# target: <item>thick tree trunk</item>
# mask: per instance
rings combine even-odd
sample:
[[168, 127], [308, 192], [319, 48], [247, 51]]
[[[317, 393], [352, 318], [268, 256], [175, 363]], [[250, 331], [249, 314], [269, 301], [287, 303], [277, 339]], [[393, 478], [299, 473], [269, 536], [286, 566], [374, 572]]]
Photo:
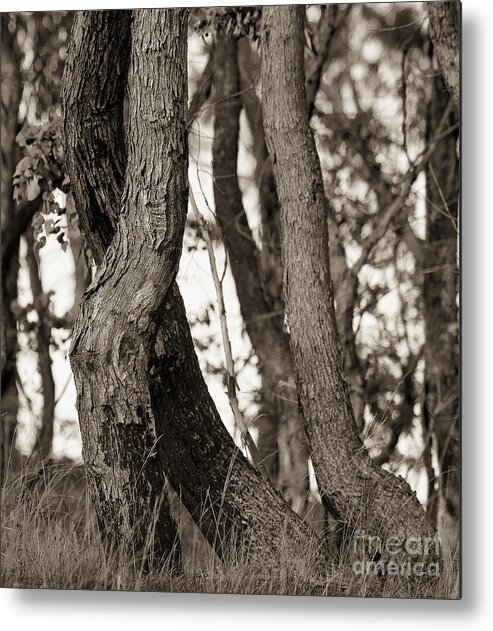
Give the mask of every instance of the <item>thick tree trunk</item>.
[[[424, 251], [424, 271], [423, 292], [426, 341], [425, 346], [425, 366], [426, 412], [429, 419], [429, 433], [436, 435], [440, 470], [440, 488], [446, 509], [453, 520], [458, 520], [460, 507], [459, 474], [459, 359], [458, 336], [458, 238], [457, 233], [459, 186], [459, 164], [457, 156], [458, 130], [439, 140], [426, 172], [427, 198], [426, 240]], [[432, 137], [448, 105], [449, 95], [441, 75], [437, 75], [433, 78], [431, 99], [428, 114], [428, 138]], [[457, 123], [457, 115], [451, 111], [447, 127]]]
[[347, 523], [385, 541], [396, 536], [402, 543], [410, 537], [434, 537], [434, 532], [427, 522], [424, 511], [407, 482], [373, 465], [356, 432], [348, 387], [343, 371], [343, 360], [334, 311], [334, 294], [330, 275], [328, 251], [327, 209], [320, 164], [307, 116], [304, 87], [303, 44], [304, 7], [268, 7], [263, 13], [262, 77], [265, 131], [281, 205], [281, 240], [284, 270], [284, 292], [291, 345], [303, 415], [311, 445], [313, 462], [321, 492]]
[[[306, 553], [308, 547], [316, 548], [321, 544], [307, 526], [297, 518], [280, 497], [248, 462], [234, 444], [220, 419], [202, 376], [195, 353], [183, 303], [177, 285], [173, 283], [166, 297], [166, 303], [160, 314], [156, 344], [152, 350], [144, 392], [148, 391], [158, 439], [156, 448], [161, 468], [209, 542], [221, 556], [227, 555], [227, 543], [235, 535], [237, 547], [247, 546], [243, 551], [248, 555], [260, 554], [268, 567], [275, 567], [281, 548], [295, 544]], [[117, 181], [125, 163], [124, 149], [116, 140], [121, 137], [123, 91], [125, 84], [125, 73], [114, 73], [114, 68], [124, 68], [130, 16], [127, 12], [113, 13], [88, 12], [77, 15], [63, 92], [67, 162], [74, 185], [75, 199], [82, 225], [94, 227], [84, 234], [99, 264], [107, 246], [111, 242], [120, 208]], [[92, 126], [86, 123], [85, 109], [98, 98], [99, 115]], [[92, 169], [99, 171], [101, 191], [95, 200], [91, 189]], [[106, 137], [112, 155], [98, 157], [99, 137]], [[88, 63], [98, 71], [90, 74], [83, 72]], [[93, 161], [84, 162], [84, 151], [95, 157]], [[93, 30], [96, 36], [92, 40], [84, 34]], [[98, 215], [105, 213], [106, 221], [97, 222]]]
[[[18, 252], [20, 235], [16, 238], [11, 238], [13, 226], [16, 222], [12, 180], [16, 164], [15, 138], [17, 133], [19, 107], [22, 91], [20, 76], [20, 62], [16, 55], [16, 47], [14, 39], [8, 28], [9, 14], [2, 14], [1, 19], [1, 184], [2, 273], [1, 361], [2, 368], [1, 381], [2, 386], [1, 403], [2, 455], [1, 475], [3, 480], [8, 468], [16, 469], [20, 459], [15, 446], [15, 434], [18, 410], [17, 369], [17, 359], [18, 343], [16, 318], [12, 310], [12, 304], [17, 298], [17, 284], [19, 264]], [[9, 244], [9, 256], [5, 257], [5, 249]]]
[[[177, 548], [176, 531], [169, 509], [164, 476], [159, 464], [154, 414], [147, 380], [151, 353], [167, 292], [175, 277], [179, 260], [187, 211], [187, 140], [185, 124], [185, 110], [187, 87], [186, 11], [135, 11], [132, 23], [132, 46], [128, 77], [129, 102], [128, 159], [121, 211], [112, 242], [90, 288], [83, 299], [73, 333], [71, 360], [78, 396], [77, 403], [83, 443], [83, 457], [99, 520], [111, 542], [131, 546], [138, 555], [159, 562]], [[96, 126], [110, 142], [117, 139], [104, 128], [111, 120], [96, 92], [94, 101], [88, 102], [84, 95], [81, 107], [86, 107], [84, 124]], [[119, 51], [111, 50], [127, 38], [111, 39], [106, 52], [118, 72], [124, 73], [126, 62], [118, 63]], [[74, 31], [75, 48], [79, 37], [101, 37], [97, 29], [89, 33], [82, 16]], [[91, 182], [95, 196], [104, 194], [109, 186]], [[72, 161], [71, 173], [75, 192], [81, 189]], [[112, 29], [105, 14], [101, 14], [101, 30]], [[118, 83], [114, 80], [115, 98], [121, 99]], [[103, 144], [100, 149], [110, 159], [111, 154]], [[113, 128], [119, 125], [118, 116], [113, 116]], [[65, 107], [77, 106], [72, 99]], [[72, 58], [72, 64], [80, 64], [81, 60]], [[92, 159], [99, 160], [100, 155], [90, 154]], [[87, 73], [87, 67], [82, 67], [79, 72]], [[78, 97], [72, 85], [72, 96]], [[129, 24], [120, 19], [125, 29]], [[103, 214], [99, 221], [108, 221]]]
[[[288, 339], [283, 329], [283, 316], [274, 314], [266, 300], [259, 265], [259, 253], [244, 210], [237, 174], [237, 160], [241, 104], [236, 40], [220, 34], [213, 55], [213, 82], [215, 90], [213, 158], [214, 190], [216, 216], [222, 232], [246, 330], [258, 359], [258, 367], [262, 382], [262, 405], [256, 425], [259, 431], [258, 449], [264, 466], [270, 479], [299, 514], [304, 512], [309, 488], [307, 441], [294, 392], [293, 371]], [[293, 389], [289, 392], [289, 383]]]
[[50, 352], [51, 328], [47, 320], [49, 316], [48, 305], [48, 298], [43, 290], [41, 279], [38, 259], [34, 249], [34, 238], [32, 228], [29, 228], [26, 232], [27, 251], [26, 256], [33, 299], [33, 304], [37, 314], [38, 320], [36, 324], [36, 350], [38, 358], [38, 370], [41, 381], [41, 390], [43, 401], [41, 420], [41, 426], [37, 433], [36, 439], [31, 457], [38, 458], [42, 460], [49, 456], [52, 447], [55, 406], [55, 385], [53, 377]]
[[460, 61], [460, 26], [461, 6], [460, 2], [445, 2], [435, 1], [426, 3], [429, 19], [430, 32], [438, 62], [450, 94], [458, 109], [460, 102], [460, 77], [459, 73]]

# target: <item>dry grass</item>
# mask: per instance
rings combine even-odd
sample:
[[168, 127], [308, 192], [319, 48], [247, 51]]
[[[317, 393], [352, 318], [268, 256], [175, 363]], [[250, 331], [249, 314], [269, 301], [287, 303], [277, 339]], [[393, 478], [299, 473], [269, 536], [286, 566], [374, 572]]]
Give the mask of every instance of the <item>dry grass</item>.
[[82, 468], [66, 463], [57, 465], [43, 472], [40, 479], [34, 480], [25, 475], [5, 485], [2, 495], [2, 565], [1, 582], [4, 587], [193, 592], [343, 596], [370, 596], [421, 598], [459, 598], [459, 583], [457, 565], [446, 555], [444, 567], [438, 580], [422, 582], [406, 578], [359, 577], [352, 572], [348, 542], [337, 560], [323, 574], [313, 570], [310, 551], [306, 554], [306, 567], [295, 571], [288, 554], [281, 554], [276, 571], [267, 572], [260, 561], [243, 563], [240, 554], [235, 553], [233, 561], [226, 566], [219, 561], [186, 517], [179, 519], [185, 570], [178, 576], [167, 567], [146, 574], [131, 558], [126, 558], [117, 550], [109, 556], [104, 554], [92, 508], [86, 493]]

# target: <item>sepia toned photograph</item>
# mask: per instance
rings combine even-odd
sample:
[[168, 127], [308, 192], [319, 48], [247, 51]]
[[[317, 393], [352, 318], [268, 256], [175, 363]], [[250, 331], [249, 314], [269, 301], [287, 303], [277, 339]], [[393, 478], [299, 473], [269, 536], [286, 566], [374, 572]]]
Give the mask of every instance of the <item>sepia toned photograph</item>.
[[435, 1], [229, 7], [1, 12], [1, 584], [2, 588], [455, 600], [461, 599], [460, 246], [460, 107], [461, 3]]

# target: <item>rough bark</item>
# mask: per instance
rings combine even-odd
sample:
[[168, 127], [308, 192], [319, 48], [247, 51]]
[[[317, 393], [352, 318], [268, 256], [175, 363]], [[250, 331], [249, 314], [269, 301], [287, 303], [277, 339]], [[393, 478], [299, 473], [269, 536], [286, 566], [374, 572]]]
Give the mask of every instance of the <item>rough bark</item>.
[[373, 465], [355, 429], [348, 386], [344, 375], [342, 351], [338, 337], [334, 309], [334, 297], [329, 266], [327, 208], [320, 165], [306, 110], [304, 83], [303, 48], [303, 27], [304, 9], [300, 7], [272, 7], [263, 10], [262, 73], [264, 124], [281, 206], [281, 241], [284, 271], [284, 293], [291, 345], [303, 415], [312, 450], [313, 462], [321, 492], [346, 522], [354, 527], [362, 527], [366, 533], [387, 540], [393, 536], [405, 541], [411, 536], [433, 538], [434, 532], [428, 523], [423, 509], [406, 481]]
[[449, 92], [457, 108], [459, 107], [460, 101], [460, 28], [461, 6], [460, 2], [435, 2], [427, 2], [430, 32], [438, 62], [441, 69]]
[[[135, 11], [131, 27], [132, 45], [128, 76], [129, 103], [128, 160], [120, 211], [111, 244], [91, 286], [82, 301], [74, 329], [70, 355], [78, 395], [77, 404], [82, 437], [84, 462], [99, 521], [110, 543], [132, 547], [138, 557], [155, 562], [173, 556], [177, 548], [176, 529], [170, 513], [163, 474], [156, 452], [158, 439], [147, 378], [151, 351], [168, 289], [174, 280], [180, 255], [187, 208], [187, 139], [185, 127], [186, 83], [186, 11]], [[108, 14], [100, 12], [98, 24], [84, 13], [78, 15], [73, 33], [72, 53], [65, 80], [66, 144], [78, 147], [68, 158], [74, 193], [80, 204], [81, 224], [93, 234], [99, 235], [91, 221], [107, 195], [120, 196], [123, 160], [117, 162], [111, 180], [105, 179], [108, 169], [105, 161], [122, 154], [117, 145], [123, 139], [114, 132], [121, 132], [122, 84], [117, 78], [125, 73], [126, 67], [129, 20], [127, 14]], [[100, 89], [97, 67], [91, 74], [74, 53], [77, 49], [104, 46], [105, 65], [113, 64], [114, 72], [111, 88]], [[115, 28], [114, 20], [122, 27], [121, 37], [104, 37]], [[87, 74], [92, 84], [94, 100], [87, 100]], [[110, 220], [102, 211], [96, 218], [103, 225]], [[79, 134], [81, 121], [92, 133]], [[104, 242], [98, 238], [97, 255], [101, 255]], [[92, 215], [84, 209], [84, 202], [93, 205]], [[79, 125], [70, 125], [71, 116], [77, 116]], [[82, 171], [79, 161], [82, 157], [88, 162]], [[93, 199], [82, 196], [82, 192], [92, 191]]]
[[[10, 239], [12, 228], [16, 220], [12, 181], [16, 163], [15, 139], [18, 125], [18, 114], [22, 91], [20, 76], [20, 62], [16, 55], [16, 47], [14, 39], [8, 28], [8, 14], [2, 14], [1, 19], [1, 158], [1, 218], [2, 240], [2, 303], [1, 336], [2, 393], [1, 400], [2, 446], [2, 481], [9, 465], [14, 468], [18, 465], [19, 455], [14, 445], [18, 408], [17, 371], [17, 358], [18, 344], [16, 319], [12, 309], [12, 303], [17, 299], [17, 283], [19, 264], [18, 252], [20, 235], [15, 239]], [[9, 245], [8, 257], [4, 256], [4, 248]]]
[[304, 512], [308, 491], [308, 462], [307, 441], [297, 404], [287, 386], [291, 384], [294, 389], [293, 371], [288, 339], [283, 328], [283, 317], [273, 313], [266, 299], [259, 264], [259, 253], [247, 219], [238, 182], [237, 163], [240, 113], [242, 108], [238, 62], [238, 44], [234, 39], [220, 34], [213, 55], [213, 83], [215, 88], [213, 162], [215, 208], [227, 253], [246, 330], [258, 359], [258, 368], [262, 383], [262, 404], [256, 424], [259, 431], [258, 447], [261, 459], [270, 479], [299, 514]]
[[[228, 540], [235, 535], [237, 547], [244, 544], [247, 554], [261, 554], [267, 567], [275, 566], [282, 547], [294, 545], [316, 548], [320, 542], [285, 504], [281, 498], [248, 462], [234, 444], [220, 418], [205, 384], [195, 353], [182, 299], [177, 284], [173, 283], [166, 297], [166, 304], [160, 315], [159, 329], [151, 360], [148, 385], [156, 428], [158, 459], [170, 482], [209, 542], [221, 556], [226, 556]], [[110, 126], [104, 133], [112, 134], [108, 146], [116, 148], [112, 158], [86, 164], [80, 155], [76, 163], [73, 155], [86, 146], [93, 153], [99, 136], [92, 135], [91, 127], [85, 124], [85, 112], [69, 107], [72, 89], [78, 94], [81, 107], [94, 101], [93, 90], [98, 90], [103, 117], [105, 99], [104, 88], [112, 77], [120, 83], [120, 95], [124, 90], [125, 76], [113, 74], [113, 63], [104, 63], [106, 50], [115, 38], [122, 44], [122, 25], [110, 14], [105, 28], [93, 41], [82, 37], [85, 29], [96, 28], [105, 14], [84, 13], [76, 19], [75, 47], [68, 56], [82, 61], [82, 68], [91, 62], [98, 71], [94, 85], [78, 65], [71, 66], [65, 79], [64, 98], [67, 165], [80, 164], [83, 170], [102, 169], [102, 186], [116, 178], [125, 162], [122, 146], [117, 143], [118, 125]], [[96, 260], [100, 264], [106, 245], [112, 240], [119, 209], [119, 197], [107, 194], [118, 189], [108, 185], [98, 198], [99, 207], [91, 206], [91, 191], [86, 189], [94, 174], [70, 171], [71, 179], [80, 178], [75, 200], [80, 213], [93, 213], [92, 217], [85, 217], [84, 225], [94, 225], [94, 231], [85, 234], [92, 251], [101, 254]], [[108, 221], [99, 223], [95, 220], [100, 213], [107, 213]], [[124, 114], [121, 109], [113, 109], [113, 115], [121, 120]], [[129, 19], [128, 14], [116, 13], [119, 19]], [[125, 46], [121, 46], [121, 53], [125, 55]], [[84, 140], [76, 140], [84, 134]]]
[[41, 381], [41, 391], [43, 402], [41, 417], [41, 426], [37, 434], [31, 457], [43, 460], [49, 456], [52, 446], [55, 408], [55, 385], [53, 377], [50, 353], [51, 329], [49, 322], [48, 298], [43, 290], [40, 274], [38, 258], [34, 248], [34, 238], [32, 228], [29, 228], [26, 233], [27, 252], [26, 257], [33, 299], [33, 303], [38, 319], [35, 332], [37, 358], [38, 356], [38, 370]]
[[[425, 383], [426, 393], [425, 404], [430, 426], [428, 430], [436, 436], [440, 471], [440, 489], [448, 513], [454, 520], [458, 520], [460, 507], [459, 478], [459, 359], [458, 336], [458, 240], [457, 231], [459, 188], [459, 164], [457, 156], [458, 129], [438, 141], [426, 172], [427, 193], [423, 293], [425, 328]], [[449, 95], [441, 75], [435, 75], [432, 84], [432, 94], [428, 112], [428, 138], [433, 135], [448, 105]], [[451, 111], [447, 126], [453, 126], [457, 121], [457, 115]]]
[[[257, 164], [255, 175], [259, 191], [262, 232], [262, 247], [258, 255], [266, 300], [272, 312], [283, 320], [284, 308], [282, 293], [282, 263], [280, 253], [279, 220], [279, 205], [270, 158], [266, 147], [261, 104], [253, 88], [257, 63], [256, 56], [245, 38], [238, 43], [241, 97], [254, 140], [254, 152]], [[364, 425], [365, 389], [366, 385], [363, 370], [357, 351], [353, 323], [353, 318], [358, 286], [357, 278], [348, 267], [342, 242], [336, 223], [332, 221], [334, 229], [330, 231], [331, 245], [330, 254], [336, 294], [336, 315], [344, 350], [345, 367], [350, 389], [357, 427], [360, 432]], [[332, 41], [346, 18], [350, 8], [328, 7], [323, 11], [315, 39], [317, 55], [305, 63], [308, 68], [305, 82], [306, 90], [306, 101], [309, 119], [313, 113], [315, 101]], [[259, 448], [266, 454], [280, 442], [280, 446], [300, 443], [299, 436], [304, 436], [298, 429], [292, 438], [289, 432], [279, 437], [275, 434], [279, 426], [266, 424], [259, 437]], [[306, 452], [306, 447], [301, 451], [295, 446], [295, 451], [299, 451], [298, 460], [294, 460], [296, 453], [283, 459], [284, 463], [295, 462], [295, 469], [301, 472], [303, 468], [302, 458]], [[290, 384], [293, 380], [292, 361], [282, 364], [281, 369], [289, 368], [283, 381]], [[293, 398], [293, 392], [288, 390], [283, 396], [283, 400]], [[285, 344], [289, 343], [285, 333]], [[298, 422], [293, 427], [300, 427]]]

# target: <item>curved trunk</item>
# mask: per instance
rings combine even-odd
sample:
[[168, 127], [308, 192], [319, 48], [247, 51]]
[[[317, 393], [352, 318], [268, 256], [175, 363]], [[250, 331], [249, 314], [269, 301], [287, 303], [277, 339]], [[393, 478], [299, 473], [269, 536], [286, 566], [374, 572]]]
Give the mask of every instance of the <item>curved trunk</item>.
[[[100, 524], [110, 543], [127, 546], [150, 562], [171, 556], [177, 543], [175, 526], [170, 514], [164, 476], [160, 467], [156, 449], [158, 439], [147, 380], [151, 351], [168, 289], [174, 280], [180, 255], [187, 208], [187, 141], [185, 125], [186, 80], [186, 11], [136, 11], [132, 23], [132, 46], [128, 77], [129, 103], [128, 160], [120, 213], [112, 242], [91, 286], [83, 298], [74, 328], [70, 356], [78, 395], [77, 399], [85, 465]], [[74, 26], [71, 63], [67, 65], [65, 111], [70, 113], [65, 126], [67, 144], [85, 140], [83, 149], [91, 149], [89, 163], [81, 173], [104, 178], [105, 170], [91, 170], [100, 160], [121, 154], [114, 131], [121, 128], [122, 91], [118, 79], [126, 70], [128, 18], [101, 14], [97, 29], [82, 13]], [[113, 84], [114, 102], [106, 101], [111, 91], [99, 90], [96, 76], [94, 100], [89, 101], [86, 94], [78, 94], [78, 87], [85, 89], [84, 79], [75, 81], [88, 71], [74, 55], [76, 47], [92, 45], [87, 41], [115, 28], [110, 19], [120, 22], [121, 38], [98, 42], [117, 72]], [[121, 171], [114, 178], [86, 185], [95, 197], [108, 195], [108, 186], [114, 185], [113, 196], [119, 195]], [[82, 154], [74, 152], [68, 158], [76, 199], [85, 202], [80, 192], [84, 184], [76, 170]], [[80, 136], [69, 120], [73, 114], [79, 115], [101, 143], [92, 145], [95, 136]], [[80, 207], [82, 223], [95, 218]], [[111, 151], [106, 151], [101, 139], [110, 141]], [[109, 219], [101, 212], [100, 221], [105, 224]], [[79, 75], [74, 70], [74, 65], [80, 66]]]
[[[311, 531], [289, 508], [272, 488], [248, 462], [234, 444], [220, 418], [204, 382], [195, 353], [182, 299], [177, 286], [173, 281], [159, 315], [156, 341], [150, 352], [146, 384], [139, 384], [149, 396], [157, 440], [156, 448], [159, 465], [209, 542], [222, 557], [227, 554], [229, 540], [235, 535], [237, 548], [244, 544], [246, 555], [260, 554], [266, 566], [276, 566], [281, 548], [295, 544], [306, 554], [307, 546], [317, 547], [321, 544]], [[64, 105], [67, 163], [74, 186], [74, 195], [82, 226], [93, 227], [84, 234], [99, 264], [112, 237], [119, 211], [118, 181], [125, 162], [124, 149], [117, 140], [122, 137], [122, 100], [125, 83], [124, 72], [114, 73], [114, 68], [124, 68], [130, 16], [128, 12], [86, 12], [76, 18], [73, 49], [70, 53], [67, 74], [64, 80]], [[89, 106], [97, 95], [99, 115], [92, 126], [87, 124], [84, 106]], [[110, 150], [110, 155], [98, 155], [97, 150], [102, 136]], [[99, 176], [101, 189], [96, 199], [91, 189], [91, 181]], [[97, 70], [92, 76], [82, 72], [85, 63], [92, 63]], [[98, 34], [93, 40], [83, 36], [87, 29]], [[98, 217], [106, 212], [106, 221], [99, 222]], [[86, 152], [95, 159], [84, 162]], [[113, 243], [109, 251], [116, 251]]]
[[263, 13], [262, 76], [265, 130], [281, 206], [281, 240], [284, 271], [284, 292], [291, 345], [304, 420], [311, 445], [313, 462], [321, 492], [346, 522], [355, 527], [362, 526], [366, 534], [378, 537], [385, 542], [391, 537], [398, 537], [401, 544], [410, 537], [434, 538], [434, 532], [426, 520], [425, 512], [406, 481], [373, 465], [356, 432], [348, 387], [344, 374], [342, 353], [337, 331], [334, 309], [334, 296], [329, 267], [327, 208], [320, 164], [307, 116], [304, 88], [303, 37], [304, 7], [267, 7]]

